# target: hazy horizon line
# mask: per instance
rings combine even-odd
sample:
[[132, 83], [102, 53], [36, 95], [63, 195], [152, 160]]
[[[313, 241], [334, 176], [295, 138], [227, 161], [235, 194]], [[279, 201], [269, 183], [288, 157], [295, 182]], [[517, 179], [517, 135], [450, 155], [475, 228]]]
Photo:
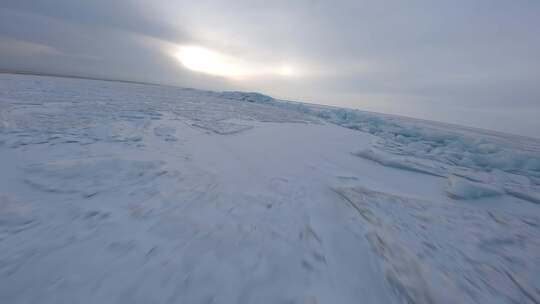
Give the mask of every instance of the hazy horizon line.
[[[469, 130], [487, 133], [494, 135], [508, 135], [528, 139], [540, 140], [540, 137], [519, 134], [506, 131], [502, 131], [462, 124], [450, 122], [426, 119], [404, 115], [365, 110], [358, 108], [349, 107], [303, 101], [282, 99], [275, 98], [271, 95], [262, 92], [254, 91], [240, 91], [236, 90], [237, 92], [262, 94], [278, 101], [299, 103], [317, 106], [321, 106], [340, 109], [344, 109], [394, 117], [399, 118], [404, 118], [421, 122], [427, 122], [462, 128]], [[211, 92], [232, 92], [231, 90], [219, 91], [214, 90], [190, 87], [184, 87], [180, 85], [164, 83], [143, 81], [115, 78], [111, 78], [94, 75], [81, 75], [65, 73], [43, 72], [32, 70], [20, 70], [0, 68], [0, 74], [26, 75], [35, 76], [67, 78], [86, 80], [103, 81], [116, 82], [132, 84], [147, 85], [169, 87], [181, 89], [188, 89]]]

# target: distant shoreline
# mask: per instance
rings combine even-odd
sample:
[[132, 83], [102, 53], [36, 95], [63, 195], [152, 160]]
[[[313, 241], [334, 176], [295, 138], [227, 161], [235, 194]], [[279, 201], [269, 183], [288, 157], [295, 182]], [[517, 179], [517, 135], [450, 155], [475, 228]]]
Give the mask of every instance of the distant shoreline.
[[6, 69], [0, 69], [0, 74], [9, 74], [26, 75], [43, 76], [63, 78], [69, 78], [82, 79], [104, 81], [109, 81], [126, 83], [147, 85], [164, 86], [168, 86], [177, 87], [177, 86], [155, 83], [141, 81], [129, 80], [125, 80], [112, 78], [108, 78], [92, 76], [86, 76], [67, 74], [61, 74], [40, 72], [30, 71], [12, 70]]

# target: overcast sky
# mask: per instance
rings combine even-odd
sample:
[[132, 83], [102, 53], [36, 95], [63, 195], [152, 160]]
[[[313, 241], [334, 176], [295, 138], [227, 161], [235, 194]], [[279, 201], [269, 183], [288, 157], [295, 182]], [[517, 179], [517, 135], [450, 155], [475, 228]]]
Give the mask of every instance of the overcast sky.
[[517, 0], [391, 1], [387, 0], [307, 1], [249, 1], [91, 0], [1, 0], [0, 5], [0, 68], [153, 82], [205, 89], [259, 91], [279, 98], [335, 105], [457, 123], [540, 137], [540, 0]]

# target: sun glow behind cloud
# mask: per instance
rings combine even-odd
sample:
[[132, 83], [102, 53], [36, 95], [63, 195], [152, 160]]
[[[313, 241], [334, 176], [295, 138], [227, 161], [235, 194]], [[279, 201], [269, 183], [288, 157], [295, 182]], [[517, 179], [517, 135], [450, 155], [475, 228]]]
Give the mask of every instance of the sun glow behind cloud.
[[181, 46], [175, 48], [172, 52], [172, 56], [178, 60], [183, 66], [190, 70], [197, 72], [233, 79], [241, 79], [251, 77], [269, 75], [285, 77], [298, 76], [298, 70], [287, 64], [277, 64], [271, 63], [265, 64], [257, 62], [250, 62], [231, 56], [227, 55], [199, 46]]

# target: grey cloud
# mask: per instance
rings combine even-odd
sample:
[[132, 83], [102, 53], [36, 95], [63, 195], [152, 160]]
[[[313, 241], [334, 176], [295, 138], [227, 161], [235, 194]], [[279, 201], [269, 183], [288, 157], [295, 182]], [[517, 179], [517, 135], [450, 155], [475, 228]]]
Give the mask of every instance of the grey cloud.
[[145, 1], [114, 0], [116, 1], [100, 0], [85, 1], [81, 0], [6, 0], [0, 6], [5, 9], [8, 9], [56, 19], [71, 24], [88, 27], [123, 30], [169, 40], [187, 40], [188, 34], [180, 29], [171, 27], [163, 20], [156, 18], [150, 18], [152, 6], [143, 7]]

